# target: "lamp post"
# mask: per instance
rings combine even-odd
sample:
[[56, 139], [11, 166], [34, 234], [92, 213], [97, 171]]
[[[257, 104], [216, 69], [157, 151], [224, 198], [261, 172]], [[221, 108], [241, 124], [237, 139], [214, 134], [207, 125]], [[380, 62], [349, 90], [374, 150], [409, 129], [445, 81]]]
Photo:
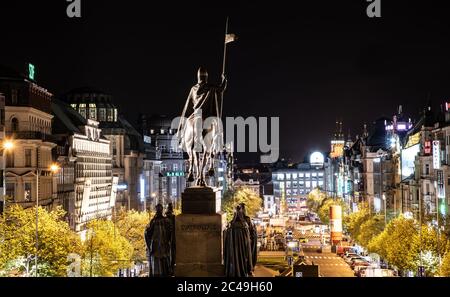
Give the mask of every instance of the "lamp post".
[[[38, 249], [39, 245], [38, 226], [38, 220], [39, 200], [39, 176], [41, 175], [42, 171], [39, 167], [38, 157], [37, 156], [36, 173], [36, 219], [35, 240], [36, 238], [35, 246], [36, 250], [35, 259], [35, 277], [39, 276], [38, 275], [38, 265], [37, 267], [38, 261]], [[52, 172], [50, 173], [56, 173], [60, 168], [58, 164], [54, 163], [52, 163], [48, 169]]]

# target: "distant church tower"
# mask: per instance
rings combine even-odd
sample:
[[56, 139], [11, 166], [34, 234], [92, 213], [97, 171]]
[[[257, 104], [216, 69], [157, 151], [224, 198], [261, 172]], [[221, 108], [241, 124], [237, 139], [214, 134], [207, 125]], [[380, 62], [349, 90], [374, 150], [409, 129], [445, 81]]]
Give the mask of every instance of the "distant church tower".
[[330, 157], [333, 158], [337, 158], [342, 156], [343, 154], [343, 149], [345, 144], [344, 135], [342, 131], [342, 127], [343, 125], [342, 121], [337, 120], [336, 123], [336, 128], [333, 139], [331, 141], [331, 150]]

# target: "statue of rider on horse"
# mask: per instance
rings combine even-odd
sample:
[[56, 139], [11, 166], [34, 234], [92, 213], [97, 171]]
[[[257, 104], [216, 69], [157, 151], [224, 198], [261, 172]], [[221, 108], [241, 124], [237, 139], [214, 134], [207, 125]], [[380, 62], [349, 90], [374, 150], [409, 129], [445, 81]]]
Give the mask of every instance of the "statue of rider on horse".
[[205, 175], [206, 167], [209, 176], [214, 176], [214, 156], [223, 150], [223, 128], [221, 118], [223, 100], [223, 93], [226, 89], [227, 81], [225, 75], [222, 75], [222, 83], [218, 86], [208, 83], [208, 71], [201, 66], [198, 71], [198, 82], [191, 89], [182, 113], [177, 132], [178, 143], [181, 148], [188, 153], [189, 157], [188, 182], [195, 182], [195, 186], [206, 186]]

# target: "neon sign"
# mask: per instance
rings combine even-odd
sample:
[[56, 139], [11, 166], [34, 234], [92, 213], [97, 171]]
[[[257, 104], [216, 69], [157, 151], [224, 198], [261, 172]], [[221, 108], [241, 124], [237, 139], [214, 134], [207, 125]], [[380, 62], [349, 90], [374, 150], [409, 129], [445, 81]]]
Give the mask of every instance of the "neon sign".
[[28, 66], [28, 75], [29, 79], [34, 80], [35, 78], [35, 66], [33, 64], [29, 63]]

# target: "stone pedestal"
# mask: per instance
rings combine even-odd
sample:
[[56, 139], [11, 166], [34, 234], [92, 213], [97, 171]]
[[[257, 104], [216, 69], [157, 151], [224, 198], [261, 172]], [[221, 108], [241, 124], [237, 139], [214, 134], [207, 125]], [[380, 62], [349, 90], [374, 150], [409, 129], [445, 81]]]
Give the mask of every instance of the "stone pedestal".
[[217, 277], [224, 276], [223, 253], [223, 232], [226, 225], [226, 215], [220, 212], [220, 199], [218, 199], [217, 191], [208, 187], [194, 187], [186, 189], [182, 195], [182, 214], [178, 215], [175, 220], [176, 244], [176, 261], [175, 276], [180, 277]]

